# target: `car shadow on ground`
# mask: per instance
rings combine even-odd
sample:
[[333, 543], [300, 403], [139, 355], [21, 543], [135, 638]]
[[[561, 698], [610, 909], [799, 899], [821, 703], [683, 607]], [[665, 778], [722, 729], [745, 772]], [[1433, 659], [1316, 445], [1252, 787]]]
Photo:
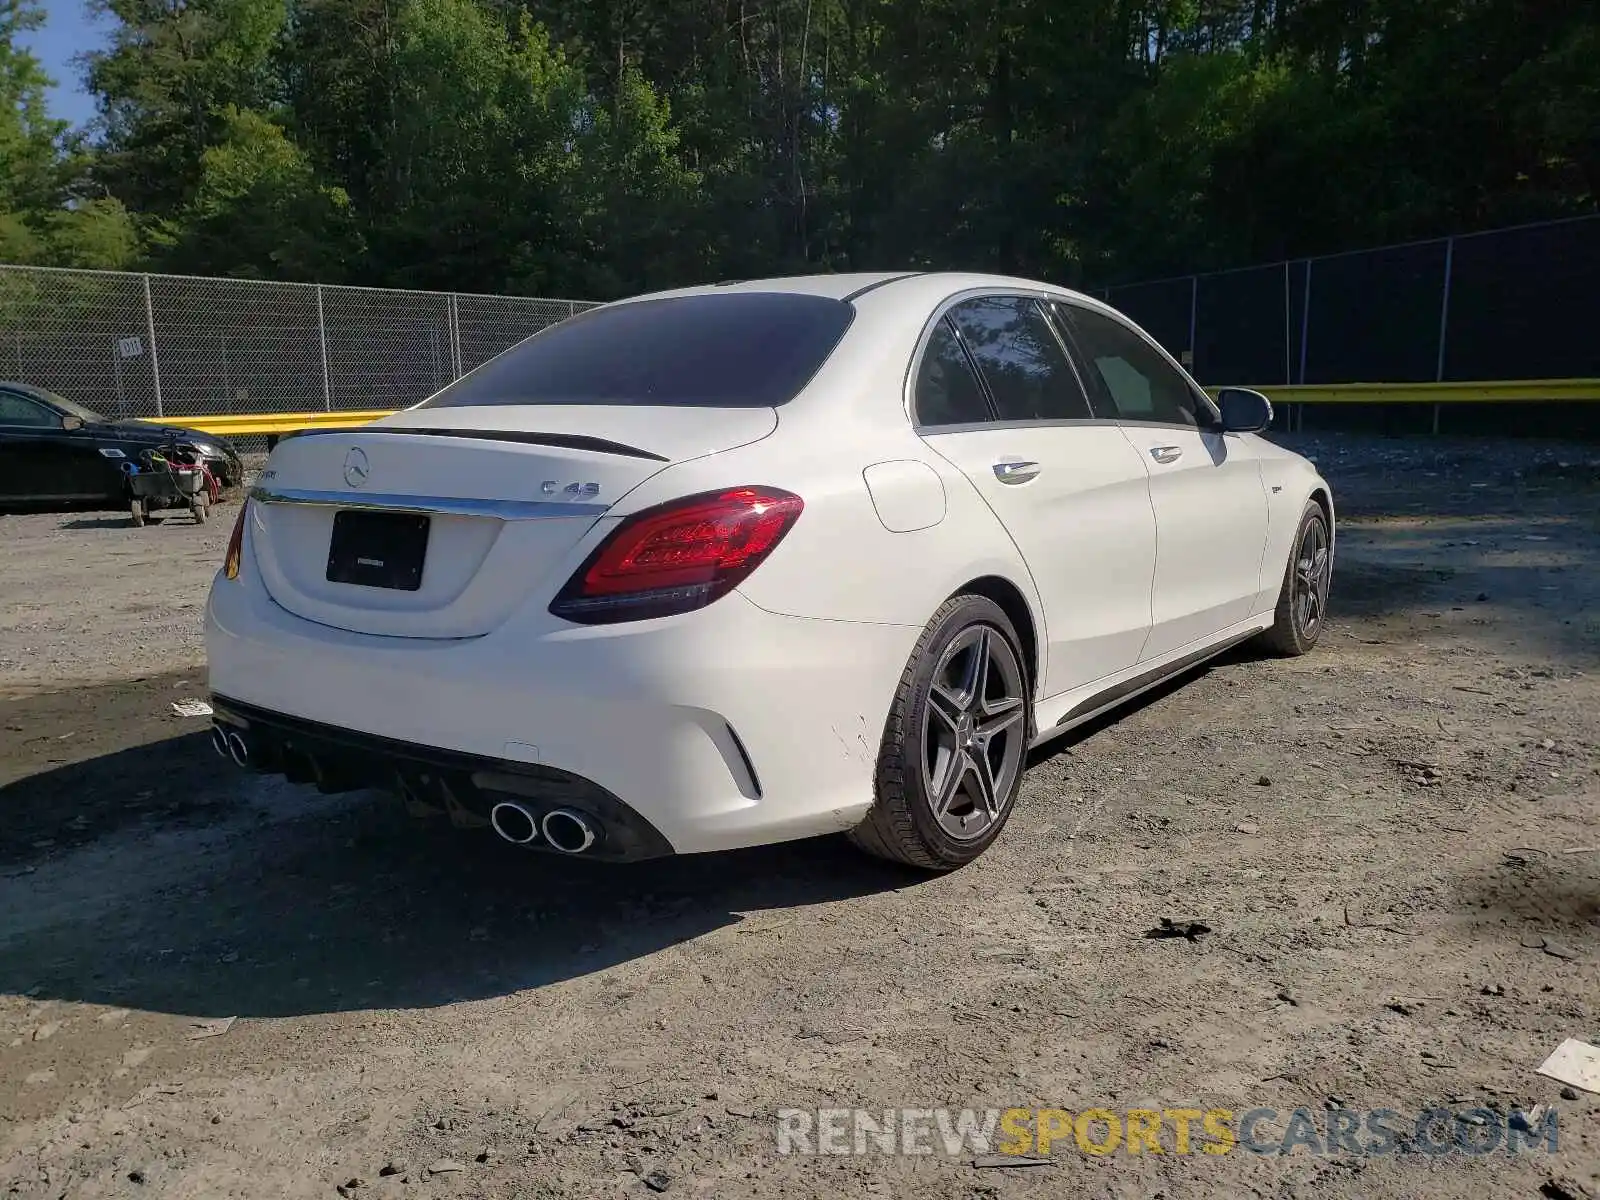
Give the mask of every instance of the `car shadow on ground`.
[[0, 699], [0, 871], [46, 852], [60, 852], [104, 838], [124, 826], [158, 817], [170, 823], [191, 817], [210, 818], [218, 802], [216, 783], [232, 774], [213, 754], [204, 720], [180, 719], [170, 709], [174, 701], [205, 696], [204, 671], [191, 669], [112, 683], [83, 685]]
[[[0, 502], [0, 516], [50, 513], [69, 514], [106, 514], [114, 520], [116, 510], [109, 497], [79, 500], [75, 499], [26, 500], [6, 499]], [[127, 509], [118, 501], [124, 515]]]
[[83, 529], [98, 529], [120, 527], [132, 527], [132, 522], [129, 516], [125, 513], [121, 515], [85, 516], [61, 522], [61, 528], [74, 530]]
[[1248, 643], [1233, 647], [1212, 659], [1186, 669], [1163, 680], [1149, 689], [1031, 750], [1027, 756], [1026, 769], [1031, 770], [1064, 753], [1068, 753], [1085, 741], [1191, 685], [1216, 669], [1259, 660], [1263, 654]]
[[1391, 632], [1403, 641], [1455, 626], [1502, 627], [1508, 650], [1576, 662], [1595, 660], [1593, 611], [1600, 608], [1600, 509], [1592, 488], [1565, 485], [1540, 491], [1506, 488], [1482, 492], [1443, 486], [1433, 503], [1400, 509], [1369, 497], [1359, 511], [1353, 505], [1344, 509], [1329, 604], [1330, 630], [1337, 638], [1342, 621], [1352, 618], [1367, 623], [1369, 630], [1360, 639], [1383, 645]]
[[[272, 1017], [366, 1009], [418, 1008], [504, 995], [592, 973], [722, 929], [762, 930], [808, 916], [788, 910], [916, 884], [927, 877], [866, 857], [836, 837], [752, 850], [626, 865], [591, 864], [513, 848], [487, 832], [409, 818], [398, 801], [372, 792], [332, 796], [223, 768], [199, 731], [172, 735], [169, 721], [148, 741], [68, 763], [47, 764], [0, 789], [0, 805], [10, 829], [0, 861], [0, 993], [198, 1016]], [[164, 678], [145, 682], [160, 695], [183, 685]], [[715, 944], [696, 950], [715, 961]]]

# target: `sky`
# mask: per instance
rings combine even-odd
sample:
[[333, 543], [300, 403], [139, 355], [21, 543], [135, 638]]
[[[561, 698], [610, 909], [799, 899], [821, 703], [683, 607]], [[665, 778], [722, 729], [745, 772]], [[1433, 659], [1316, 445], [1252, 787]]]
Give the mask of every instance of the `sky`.
[[38, 57], [47, 73], [57, 81], [50, 97], [50, 112], [52, 116], [70, 121], [76, 126], [83, 126], [96, 115], [93, 99], [83, 90], [80, 68], [71, 60], [78, 54], [102, 47], [108, 34], [109, 21], [95, 17], [86, 0], [43, 0], [46, 21], [43, 27], [22, 36], [21, 43]]

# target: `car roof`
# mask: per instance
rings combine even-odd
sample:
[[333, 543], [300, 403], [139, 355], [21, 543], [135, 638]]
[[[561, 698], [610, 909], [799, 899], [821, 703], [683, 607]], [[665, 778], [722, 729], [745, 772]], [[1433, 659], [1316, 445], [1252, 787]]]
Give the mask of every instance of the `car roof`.
[[737, 293], [780, 293], [817, 296], [842, 300], [900, 279], [912, 277], [913, 271], [823, 274], [724, 280], [709, 284], [688, 286], [627, 297], [614, 303], [618, 304], [701, 295]]
[[607, 308], [648, 301], [734, 293], [823, 297], [850, 303], [856, 311], [849, 332], [799, 396], [817, 397], [786, 410], [790, 421], [814, 418], [839, 430], [851, 424], [884, 426], [904, 424], [906, 412], [899, 400], [869, 406], [855, 402], [863, 379], [873, 378], [884, 396], [899, 397], [911, 359], [931, 317], [953, 299], [970, 293], [1017, 293], [1049, 296], [1107, 312], [1115, 311], [1096, 298], [1042, 281], [990, 273], [902, 271], [791, 276], [742, 280], [650, 293], [615, 302]]
[[894, 271], [804, 275], [734, 280], [657, 292], [631, 297], [619, 303], [734, 292], [781, 293], [818, 296], [852, 301], [869, 293], [880, 294], [885, 298], [942, 297], [969, 290], [988, 288], [1019, 288], [1027, 290], [1042, 290], [1069, 295], [1098, 304], [1093, 298], [1047, 282], [994, 274], [946, 271]]

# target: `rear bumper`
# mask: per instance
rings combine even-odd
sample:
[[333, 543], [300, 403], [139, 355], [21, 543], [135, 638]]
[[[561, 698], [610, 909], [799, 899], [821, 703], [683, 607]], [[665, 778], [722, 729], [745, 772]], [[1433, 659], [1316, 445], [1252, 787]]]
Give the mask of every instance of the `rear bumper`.
[[[547, 767], [462, 753], [355, 732], [268, 711], [213, 693], [211, 699], [216, 726], [239, 737], [247, 767], [334, 793], [370, 787], [395, 792], [409, 801], [448, 812], [458, 824], [488, 825], [494, 805], [505, 800], [520, 803], [539, 820], [554, 810], [578, 811], [588, 818], [599, 835], [583, 857], [613, 861], [633, 861], [671, 855], [672, 846], [651, 824], [604, 789], [580, 777]], [[549, 849], [542, 838], [533, 839], [530, 849]]]
[[216, 580], [207, 607], [206, 632], [211, 686], [217, 709], [330, 742], [378, 743], [381, 775], [397, 762], [452, 763], [458, 774], [490, 773], [608, 796], [676, 853], [713, 851], [817, 835], [853, 828], [871, 806], [878, 748], [894, 692], [920, 630], [898, 626], [812, 620], [771, 614], [734, 592], [695, 614], [618, 625], [579, 627], [530, 611], [477, 638], [423, 639], [353, 633], [297, 617], [274, 603], [248, 564], [239, 581]]

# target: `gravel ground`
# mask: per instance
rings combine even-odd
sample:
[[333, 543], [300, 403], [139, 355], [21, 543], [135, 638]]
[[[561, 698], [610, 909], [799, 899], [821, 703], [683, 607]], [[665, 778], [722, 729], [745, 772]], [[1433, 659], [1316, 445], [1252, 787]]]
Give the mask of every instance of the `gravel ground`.
[[[1600, 454], [1593, 446], [1326, 437], [1284, 439], [1320, 459], [1343, 518], [1330, 627], [1316, 653], [1289, 661], [1237, 652], [1037, 755], [1006, 836], [972, 868], [931, 880], [862, 859], [834, 840], [609, 869], [520, 855], [490, 838], [414, 821], [380, 796], [328, 797], [226, 771], [171, 700], [204, 694], [199, 611], [234, 515], [134, 530], [114, 514], [0, 516], [0, 1186], [21, 1197], [640, 1196], [1194, 1197], [1600, 1197], [1600, 1095], [1569, 1091], [1534, 1069], [1567, 1036], [1600, 1044]], [[1084, 1154], [1068, 1139], [1043, 1166], [975, 1167], [972, 1155], [778, 1155], [775, 1110], [842, 1106], [1276, 1109], [1265, 1139], [1302, 1107], [1324, 1133], [1339, 1110], [1452, 1108], [1504, 1112], [1537, 1104], [1558, 1112], [1559, 1150], [1515, 1154]], [[1209, 927], [1193, 939], [1145, 937], [1165, 918]]]

